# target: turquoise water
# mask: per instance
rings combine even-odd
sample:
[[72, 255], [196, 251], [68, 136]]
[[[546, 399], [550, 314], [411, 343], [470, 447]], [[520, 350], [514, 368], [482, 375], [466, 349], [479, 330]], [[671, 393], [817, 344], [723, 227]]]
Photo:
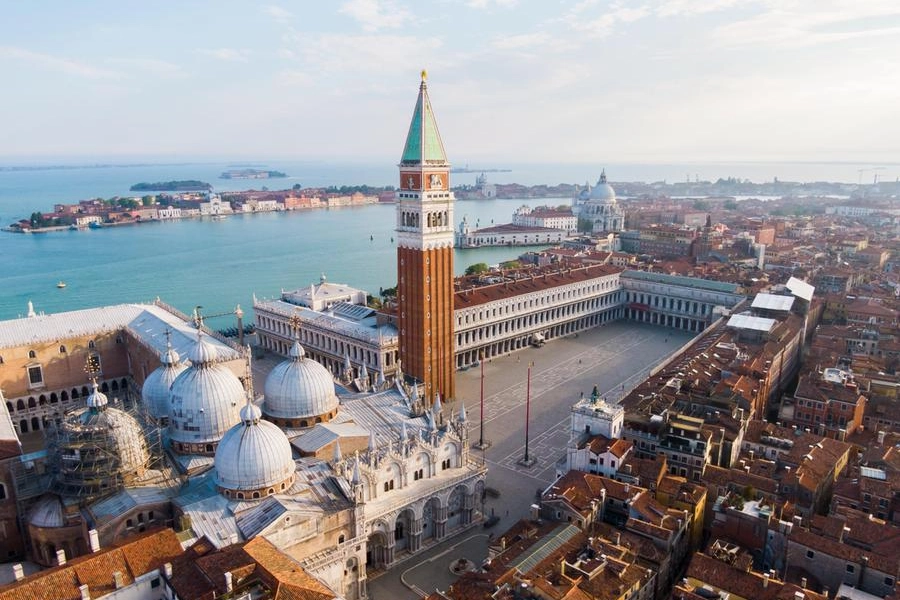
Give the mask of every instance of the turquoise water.
[[[372, 292], [395, 285], [394, 205], [238, 216], [219, 221], [193, 219], [136, 226], [27, 235], [0, 232], [0, 320], [24, 315], [29, 299], [38, 311], [52, 312], [124, 302], [146, 301], [158, 297], [186, 312], [201, 304], [207, 314], [231, 311], [239, 303], [249, 313], [254, 293], [261, 297], [276, 297], [282, 288], [295, 289], [317, 281], [323, 271], [330, 281], [344, 283]], [[182, 164], [27, 170], [0, 170], [0, 225], [6, 225], [35, 211], [51, 211], [54, 203], [129, 194], [128, 187], [137, 182], [195, 178], [212, 183], [218, 191], [264, 186], [281, 190], [299, 183], [305, 187], [348, 184], [390, 185], [397, 181], [396, 167], [390, 163], [373, 165], [302, 162], [265, 162], [253, 166], [285, 171], [291, 178], [258, 181], [218, 179], [218, 174], [238, 163], [211, 162]], [[776, 176], [784, 180], [856, 180], [858, 164], [821, 164], [768, 165], [757, 163], [706, 165], [606, 165], [612, 180], [673, 180], [697, 173], [703, 178], [738, 176], [760, 181]], [[487, 174], [490, 181], [528, 184], [595, 181], [601, 165], [513, 165], [511, 172]], [[519, 205], [560, 204], [563, 200], [523, 200], [458, 201], [456, 207], [457, 223], [465, 214], [473, 224], [507, 223]], [[456, 251], [456, 271], [476, 262], [495, 263], [517, 257], [522, 249], [498, 248]], [[473, 183], [476, 173], [453, 174], [453, 184]], [[60, 279], [68, 284], [63, 290], [55, 287]], [[498, 163], [487, 167], [511, 167]]]
[[[186, 312], [201, 304], [207, 314], [224, 313], [240, 304], [249, 313], [254, 292], [260, 298], [277, 296], [281, 290], [307, 286], [325, 273], [329, 281], [344, 283], [376, 294], [380, 287], [396, 286], [396, 245], [392, 241], [395, 218], [394, 205], [373, 205], [361, 207], [230, 216], [223, 220], [193, 219], [76, 231], [65, 231], [31, 235], [0, 233], [0, 254], [4, 259], [0, 278], [0, 320], [23, 315], [30, 299], [37, 311], [52, 312], [124, 302], [146, 301], [158, 297]], [[457, 213], [488, 221], [508, 222], [514, 209], [522, 204], [522, 200], [495, 200], [483, 203], [457, 202]], [[495, 263], [517, 257], [522, 249], [496, 248], [456, 251], [457, 272], [476, 262]], [[68, 284], [63, 290], [55, 287], [60, 279]]]

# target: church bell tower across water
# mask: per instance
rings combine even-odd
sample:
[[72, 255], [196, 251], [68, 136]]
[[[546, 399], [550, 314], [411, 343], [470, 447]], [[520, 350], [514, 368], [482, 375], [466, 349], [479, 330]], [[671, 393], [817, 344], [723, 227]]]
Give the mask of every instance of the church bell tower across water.
[[450, 168], [428, 95], [425, 70], [423, 71], [417, 100], [399, 166], [400, 183], [397, 198], [399, 348], [404, 372], [424, 383], [424, 399], [429, 406], [434, 403], [436, 394], [447, 400], [455, 396], [455, 358], [453, 309], [454, 197], [450, 189]]

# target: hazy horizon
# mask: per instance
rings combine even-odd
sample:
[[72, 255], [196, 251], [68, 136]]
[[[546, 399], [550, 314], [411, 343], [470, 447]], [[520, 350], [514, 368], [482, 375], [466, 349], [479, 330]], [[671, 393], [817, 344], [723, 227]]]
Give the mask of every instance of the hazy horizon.
[[9, 115], [0, 144], [0, 161], [66, 159], [215, 156], [237, 161], [269, 156], [284, 160], [397, 161], [405, 137], [422, 68], [428, 69], [431, 96], [447, 151], [453, 163], [509, 161], [519, 163], [668, 163], [828, 161], [880, 164], [900, 156], [900, 84], [893, 75], [900, 65], [900, 7], [892, 0], [598, 0], [548, 2], [541, 0], [443, 0], [421, 4], [407, 0], [346, 0], [335, 3], [282, 2], [264, 5], [196, 0], [165, 7], [100, 0], [89, 4], [52, 0], [43, 4], [13, 3], [5, 7], [0, 33], [0, 68], [7, 93], [0, 97], [0, 110]]

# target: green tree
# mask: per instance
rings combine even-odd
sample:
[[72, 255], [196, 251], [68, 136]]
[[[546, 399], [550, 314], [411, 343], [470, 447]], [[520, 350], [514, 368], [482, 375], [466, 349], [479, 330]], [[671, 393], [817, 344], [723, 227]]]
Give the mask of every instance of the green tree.
[[591, 233], [593, 229], [593, 225], [592, 220], [580, 217], [578, 218], [577, 227], [578, 231], [584, 233]]
[[465, 273], [467, 275], [478, 275], [490, 270], [489, 267], [486, 263], [476, 263], [466, 268]]
[[737, 202], [733, 199], [727, 199], [723, 204], [723, 208], [727, 210], [737, 210], [738, 206]]
[[148, 207], [152, 205], [154, 202], [154, 198], [155, 197], [147, 195], [149, 196], [143, 196], [141, 200], [141, 202], [144, 207]]
[[696, 210], [707, 211], [710, 207], [709, 202], [701, 199], [696, 199], [693, 203], [693, 208]]

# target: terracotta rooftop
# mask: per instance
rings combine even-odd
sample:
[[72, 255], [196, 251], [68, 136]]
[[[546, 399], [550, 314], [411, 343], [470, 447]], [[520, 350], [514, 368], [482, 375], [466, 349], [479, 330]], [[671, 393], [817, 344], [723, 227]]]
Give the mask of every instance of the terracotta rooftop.
[[687, 584], [681, 583], [673, 593], [673, 597], [684, 598], [683, 592], [692, 592], [703, 585], [712, 587], [714, 592], [725, 592], [737, 597], [756, 600], [794, 600], [796, 592], [802, 592], [807, 600], [828, 600], [825, 596], [773, 578], [766, 578], [758, 573], [743, 571], [723, 561], [696, 552], [692, 557], [686, 573]]
[[116, 590], [115, 572], [121, 573], [122, 583], [129, 585], [138, 577], [158, 568], [182, 555], [183, 551], [174, 531], [167, 528], [148, 533], [123, 544], [71, 560], [65, 565], [36, 573], [0, 588], [0, 600], [81, 600], [82, 596], [79, 586], [88, 584], [91, 597], [96, 598]]
[[455, 292], [454, 307], [457, 310], [533, 292], [541, 292], [557, 287], [590, 280], [596, 278], [621, 273], [622, 269], [607, 265], [594, 265], [586, 267], [544, 270], [541, 274], [524, 277], [513, 281], [508, 280], [501, 283], [468, 288]]

